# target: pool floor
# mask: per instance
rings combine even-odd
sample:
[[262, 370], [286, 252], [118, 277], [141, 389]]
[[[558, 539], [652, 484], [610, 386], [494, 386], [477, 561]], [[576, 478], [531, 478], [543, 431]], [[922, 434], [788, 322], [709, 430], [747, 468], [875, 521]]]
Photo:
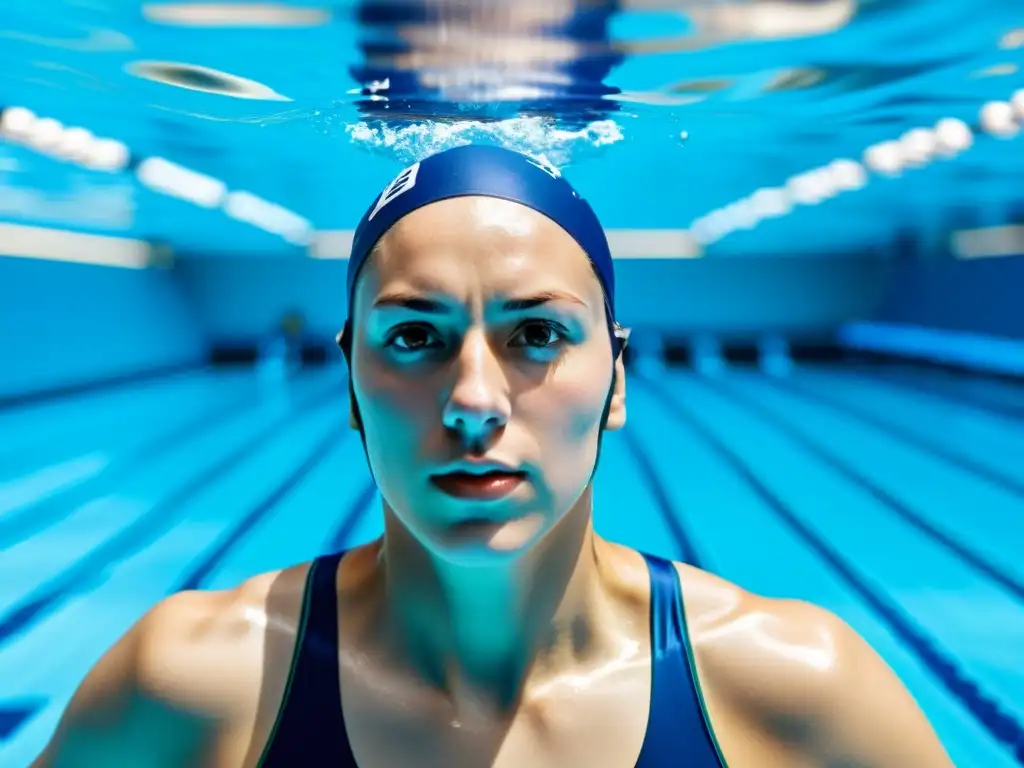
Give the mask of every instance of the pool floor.
[[[836, 612], [867, 638], [903, 679], [936, 726], [957, 766], [1024, 766], [1024, 387], [909, 370], [803, 365], [786, 378], [770, 378], [753, 369], [734, 369], [709, 379], [682, 369], [656, 368], [629, 376], [628, 429], [607, 437], [597, 483], [596, 526], [603, 535], [654, 553], [687, 560], [762, 594], [810, 600]], [[356, 433], [348, 430], [343, 372], [326, 368], [283, 383], [243, 371], [208, 371], [0, 412], [0, 720], [0, 768], [24, 768], [45, 743], [75, 686], [104, 650], [135, 620], [165, 595], [183, 588], [232, 586], [249, 575], [305, 560], [330, 549], [366, 541], [380, 532], [379, 508]]]

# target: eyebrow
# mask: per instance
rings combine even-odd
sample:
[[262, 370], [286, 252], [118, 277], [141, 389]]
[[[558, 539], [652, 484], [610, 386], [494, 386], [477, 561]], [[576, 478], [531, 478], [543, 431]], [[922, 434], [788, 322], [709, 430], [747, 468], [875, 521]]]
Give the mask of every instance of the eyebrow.
[[[428, 314], [446, 314], [451, 311], [445, 303], [413, 293], [393, 292], [378, 297], [373, 304], [373, 309], [398, 307]], [[558, 291], [543, 291], [527, 297], [508, 299], [501, 304], [501, 310], [507, 312], [525, 311], [555, 301], [563, 301], [572, 303], [585, 307], [589, 307], [582, 299], [570, 293]]]

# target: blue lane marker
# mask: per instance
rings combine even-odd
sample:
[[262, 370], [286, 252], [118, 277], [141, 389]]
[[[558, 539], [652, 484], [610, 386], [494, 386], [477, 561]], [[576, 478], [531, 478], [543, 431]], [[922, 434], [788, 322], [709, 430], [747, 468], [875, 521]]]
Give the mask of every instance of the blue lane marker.
[[303, 463], [287, 476], [284, 481], [247, 514], [185, 574], [171, 592], [199, 589], [236, 545], [280, 502], [300, 484], [347, 434], [347, 418], [345, 425], [332, 430], [315, 446]]
[[[877, 500], [883, 507], [887, 508], [913, 527], [972, 567], [976, 571], [1002, 587], [1020, 602], [1024, 603], [1024, 583], [989, 561], [985, 557], [938, 528], [858, 472], [827, 453], [767, 408], [724, 383], [708, 381], [706, 384], [747, 409], [782, 432], [808, 452]], [[798, 396], [805, 396], [799, 387], [783, 387], [772, 381], [780, 389], [789, 389]], [[829, 406], [829, 402], [823, 398], [815, 398], [808, 394], [807, 399]], [[858, 413], [835, 407], [855, 418]]]
[[1024, 498], [1024, 484], [1003, 475], [982, 464], [967, 457], [961, 456], [921, 438], [882, 419], [849, 406], [802, 385], [789, 381], [769, 380], [769, 384], [781, 390], [794, 394], [870, 425], [897, 440], [913, 446], [971, 473], [983, 478], [990, 483]]
[[675, 545], [680, 560], [695, 567], [706, 569], [706, 561], [701, 555], [686, 529], [682, 516], [673, 503], [669, 494], [646, 450], [636, 436], [628, 429], [621, 431], [627, 448], [636, 461], [642, 477], [649, 487], [655, 499], [658, 510], [667, 526]]
[[27, 630], [73, 594], [88, 590], [111, 564], [125, 559], [144, 548], [176, 522], [175, 513], [188, 499], [245, 461], [257, 445], [267, 442], [296, 418], [321, 406], [336, 395], [333, 387], [323, 391], [318, 391], [295, 408], [264, 427], [258, 435], [216, 462], [208, 466], [188, 484], [170, 496], [164, 498], [143, 515], [37, 590], [0, 619], [0, 646], [15, 636]]
[[783, 522], [831, 567], [836, 574], [874, 610], [952, 695], [996, 741], [1007, 746], [1019, 765], [1024, 766], [1024, 727], [1012, 715], [1001, 710], [999, 704], [962, 670], [951, 656], [894, 603], [871, 587], [839, 552], [810, 529], [776, 496], [760, 480], [740, 458], [701, 423], [680, 407], [663, 387], [642, 375], [634, 374], [634, 380], [639, 380], [661, 401], [665, 409], [697, 433], [717, 455], [733, 469]]
[[210, 368], [205, 360], [192, 361], [106, 377], [68, 385], [62, 385], [46, 389], [23, 393], [0, 396], [0, 410], [19, 408], [59, 399], [84, 396], [101, 390], [123, 388], [138, 384], [147, 384], [153, 381], [186, 373], [204, 370]]
[[181, 423], [168, 434], [160, 434], [131, 453], [120, 457], [99, 474], [91, 479], [56, 493], [40, 501], [21, 508], [14, 514], [0, 518], [0, 552], [61, 522], [89, 500], [102, 494], [102, 489], [109, 487], [157, 456], [168, 453], [250, 407], [248, 402], [233, 402], [226, 408], [222, 402], [216, 407], [200, 413], [194, 420]]
[[1024, 419], [1024, 406], [1001, 401], [982, 392], [972, 391], [966, 387], [955, 385], [956, 373], [939, 379], [933, 371], [925, 378], [902, 371], [881, 366], [874, 368], [870, 367], [857, 371], [860, 375], [891, 384], [902, 389], [921, 393], [959, 405], [967, 405], [990, 414], [1017, 421]]
[[[201, 588], [203, 583], [237, 544], [282, 500], [302, 481], [347, 434], [347, 420], [345, 428], [339, 427], [328, 434], [321, 442], [316, 445], [304, 462], [285, 478], [283, 482], [241, 520], [190, 569], [171, 592]], [[21, 717], [11, 717], [5, 720], [5, 711], [0, 701], [0, 740], [8, 738], [21, 728], [35, 713], [41, 707], [41, 703], [30, 709], [11, 709]]]
[[335, 553], [342, 550], [355, 529], [369, 511], [377, 490], [375, 483], [371, 481], [364, 486], [362, 490], [347, 506], [338, 525], [325, 542], [322, 551], [326, 553]]
[[1015, 375], [1024, 375], [1024, 339], [1000, 338], [983, 334], [935, 329], [917, 326], [864, 322], [854, 322], [843, 326], [838, 333], [840, 343], [852, 349], [893, 354], [900, 357], [921, 358], [939, 363], [959, 365], [976, 370]]
[[6, 701], [0, 700], [0, 742], [5, 741], [26, 722], [47, 704], [45, 698], [36, 700], [27, 700]]

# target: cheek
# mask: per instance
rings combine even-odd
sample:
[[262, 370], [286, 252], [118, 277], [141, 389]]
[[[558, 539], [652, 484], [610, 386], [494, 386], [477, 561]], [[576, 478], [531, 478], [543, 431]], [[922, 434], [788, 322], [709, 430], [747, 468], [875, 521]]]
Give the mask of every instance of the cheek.
[[590, 442], [595, 443], [603, 412], [609, 386], [594, 377], [578, 376], [571, 379], [549, 383], [537, 393], [543, 400], [540, 431], [547, 435], [549, 444], [577, 448]]
[[407, 452], [408, 448], [406, 444], [436, 419], [436, 408], [428, 388], [417, 382], [411, 376], [400, 376], [382, 367], [370, 364], [360, 370], [356, 387], [356, 396], [367, 437], [368, 446], [372, 446], [374, 452], [390, 455]]

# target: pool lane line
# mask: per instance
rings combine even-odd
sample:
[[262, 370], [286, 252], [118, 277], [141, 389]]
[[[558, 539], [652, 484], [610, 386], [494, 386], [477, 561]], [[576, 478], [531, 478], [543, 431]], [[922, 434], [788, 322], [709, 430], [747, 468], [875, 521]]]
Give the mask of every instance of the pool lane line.
[[103, 390], [119, 389], [136, 384], [146, 384], [187, 373], [211, 369], [207, 361], [201, 360], [162, 366], [123, 373], [66, 385], [62, 385], [21, 393], [0, 396], [0, 411], [36, 405], [73, 397], [79, 397]]
[[944, 687], [996, 741], [1008, 747], [1017, 763], [1024, 767], [1024, 726], [1012, 715], [1001, 710], [997, 701], [966, 674], [949, 654], [941, 650], [938, 643], [933, 639], [896, 605], [869, 585], [846, 558], [799, 519], [756, 475], [743, 460], [703, 424], [688, 413], [657, 383], [642, 375], [634, 373], [634, 380], [646, 387], [664, 404], [665, 409], [699, 435], [713, 451], [741, 477], [775, 515], [814, 551], [882, 619]]
[[376, 483], [371, 479], [363, 487], [347, 504], [339, 522], [335, 528], [326, 539], [321, 549], [323, 553], [334, 553], [341, 552], [347, 545], [350, 538], [358, 525], [370, 511], [372, 503], [377, 493]]
[[174, 524], [176, 511], [190, 498], [225, 474], [241, 465], [257, 445], [268, 443], [282, 430], [299, 417], [314, 411], [337, 394], [334, 383], [323, 391], [318, 390], [297, 407], [291, 409], [264, 427], [258, 434], [208, 466], [183, 487], [154, 504], [152, 508], [37, 590], [0, 618], [0, 646], [31, 627], [73, 594], [86, 590], [111, 563], [124, 560], [141, 550], [164, 530]]
[[996, 486], [1024, 499], [1024, 483], [1016, 481], [993, 469], [966, 457], [961, 456], [916, 435], [905, 429], [892, 425], [877, 417], [815, 391], [805, 385], [765, 377], [766, 383], [782, 391], [807, 400], [869, 425], [897, 441], [905, 443], [979, 477]]
[[[230, 531], [204, 553], [167, 592], [171, 594], [188, 589], [199, 589], [208, 577], [231, 551], [274, 507], [288, 496], [326, 457], [348, 433], [347, 416], [342, 421], [313, 447], [303, 461], [239, 521], [232, 526]], [[12, 725], [6, 737], [0, 734], [0, 745], [6, 739], [13, 738], [20, 729], [28, 723], [46, 701], [42, 700], [28, 702], [34, 706], [32, 711], [20, 718], [19, 722]], [[3, 716], [3, 704], [0, 700], [0, 722]]]
[[978, 573], [999, 585], [1017, 600], [1024, 604], [1024, 583], [991, 562], [984, 556], [940, 529], [856, 470], [827, 452], [782, 419], [769, 408], [722, 382], [702, 380], [702, 384], [714, 390], [718, 390], [720, 395], [736, 403], [781, 432], [806, 451], [875, 499], [883, 508], [887, 509], [922, 534], [951, 553], [970, 566]]
[[109, 488], [144, 463], [176, 449], [187, 442], [240, 415], [253, 405], [247, 401], [239, 402], [236, 398], [227, 406], [222, 402], [200, 413], [193, 419], [181, 423], [169, 432], [157, 436], [136, 449], [120, 456], [107, 467], [93, 477], [34, 502], [21, 506], [17, 511], [0, 517], [0, 552], [61, 522], [81, 506], [104, 492], [101, 488]]
[[921, 393], [963, 406], [965, 405], [986, 413], [1015, 421], [1024, 420], [1024, 406], [1017, 406], [1006, 403], [999, 403], [974, 393], [965, 392], [955, 392], [939, 383], [935, 383], [922, 380], [915, 380], [906, 373], [887, 371], [876, 371], [856, 370], [851, 374], [864, 378], [889, 384], [905, 391]]
[[302, 462], [240, 520], [233, 524], [228, 532], [215, 544], [207, 549], [202, 555], [176, 583], [169, 593], [201, 588], [206, 580], [241, 541], [323, 461], [332, 450], [344, 440], [348, 433], [348, 415], [316, 444]]
[[697, 568], [707, 569], [706, 559], [699, 551], [686, 527], [682, 513], [678, 510], [647, 451], [640, 440], [631, 430], [628, 424], [621, 432], [627, 449], [636, 462], [642, 478], [647, 484], [655, 499], [657, 510], [668, 528], [680, 560]]

